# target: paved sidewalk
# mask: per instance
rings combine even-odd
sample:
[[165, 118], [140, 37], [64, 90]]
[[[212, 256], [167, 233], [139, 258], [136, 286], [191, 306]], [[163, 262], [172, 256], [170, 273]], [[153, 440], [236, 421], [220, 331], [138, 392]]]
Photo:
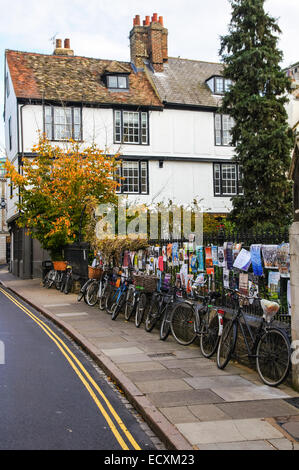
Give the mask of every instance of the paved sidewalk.
[[285, 384], [276, 389], [263, 385], [255, 372], [237, 364], [229, 364], [224, 371], [220, 371], [213, 360], [203, 358], [197, 345], [185, 347], [178, 345], [170, 336], [166, 342], [159, 341], [158, 332], [146, 333], [143, 328], [137, 329], [133, 322], [125, 322], [122, 315], [113, 323], [109, 315], [95, 307], [89, 307], [83, 302], [77, 302], [77, 295], [65, 295], [54, 289], [49, 290], [42, 287], [40, 280], [20, 280], [8, 273], [7, 268], [1, 268], [0, 273], [0, 281], [7, 287], [19, 295], [59, 324], [84, 347], [118, 385], [148, 423], [169, 448], [184, 450], [194, 449], [205, 450], [235, 449], [254, 450], [299, 450], [299, 394]]

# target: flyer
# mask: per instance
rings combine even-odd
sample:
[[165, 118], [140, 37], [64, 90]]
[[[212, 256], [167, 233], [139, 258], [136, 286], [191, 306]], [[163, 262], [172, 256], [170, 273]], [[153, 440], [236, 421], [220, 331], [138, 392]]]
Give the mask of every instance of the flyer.
[[279, 296], [280, 290], [280, 273], [277, 271], [269, 271], [268, 282], [268, 289], [269, 295], [272, 300], [277, 300]]
[[203, 246], [198, 246], [196, 249], [196, 253], [198, 265], [198, 271], [201, 272], [205, 270], [204, 267], [204, 255]]
[[240, 273], [239, 278], [239, 290], [242, 294], [247, 295], [248, 295], [248, 273]]
[[218, 266], [221, 267], [225, 267], [225, 260], [224, 251], [224, 247], [220, 246], [218, 246]]
[[281, 277], [290, 277], [290, 262], [289, 247], [289, 243], [282, 243], [282, 244], [278, 246], [277, 255], [278, 267]]
[[207, 247], [205, 248], [206, 264], [206, 268], [212, 268], [213, 266], [212, 254], [212, 250], [211, 247]]
[[264, 267], [267, 269], [278, 269], [278, 265], [277, 254], [278, 245], [262, 245], [262, 254], [264, 263]]
[[213, 264], [214, 266], [218, 266], [218, 247], [214, 245], [212, 247], [212, 258]]
[[263, 269], [261, 255], [261, 245], [259, 244], [252, 244], [250, 248], [252, 267], [254, 274], [258, 276], [262, 276], [263, 274]]
[[230, 287], [229, 280], [229, 275], [230, 271], [228, 269], [224, 268], [223, 271], [223, 286], [224, 288], [228, 288]]
[[248, 271], [249, 268], [251, 263], [251, 255], [249, 251], [243, 248], [242, 248], [235, 261], [233, 265], [233, 267], [244, 271]]

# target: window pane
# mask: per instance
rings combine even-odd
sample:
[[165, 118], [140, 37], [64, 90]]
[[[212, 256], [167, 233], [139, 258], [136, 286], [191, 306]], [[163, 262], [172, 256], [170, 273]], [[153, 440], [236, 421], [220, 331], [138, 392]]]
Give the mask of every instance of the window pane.
[[222, 194], [225, 195], [235, 195], [237, 192], [237, 186], [236, 169], [236, 165], [232, 164], [223, 164], [222, 167]]
[[221, 182], [220, 165], [218, 164], [216, 165], [214, 165], [214, 189], [215, 195], [220, 195], [221, 193]]
[[122, 182], [123, 188], [123, 192], [134, 193], [139, 193], [139, 162], [123, 162], [122, 167], [123, 175], [124, 179]]
[[125, 77], [118, 77], [118, 88], [122, 88], [126, 89], [127, 87], [127, 78]]
[[215, 92], [218, 93], [223, 93], [224, 91], [224, 85], [223, 78], [216, 78], [215, 81]]
[[111, 88], [116, 88], [118, 87], [117, 82], [117, 76], [110, 76], [106, 77], [108, 78], [108, 87]]
[[143, 193], [147, 193], [148, 191], [148, 179], [147, 172], [148, 174], [147, 167], [147, 163], [145, 162], [141, 162], [141, 192]]

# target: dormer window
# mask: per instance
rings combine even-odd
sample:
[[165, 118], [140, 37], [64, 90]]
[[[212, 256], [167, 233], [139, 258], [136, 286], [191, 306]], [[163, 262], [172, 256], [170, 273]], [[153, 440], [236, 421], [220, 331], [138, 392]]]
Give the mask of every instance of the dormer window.
[[221, 76], [213, 76], [206, 82], [210, 89], [214, 94], [222, 95], [229, 90], [232, 84], [232, 81]]
[[112, 91], [127, 90], [129, 89], [129, 80], [127, 75], [107, 75], [106, 77], [108, 89]]

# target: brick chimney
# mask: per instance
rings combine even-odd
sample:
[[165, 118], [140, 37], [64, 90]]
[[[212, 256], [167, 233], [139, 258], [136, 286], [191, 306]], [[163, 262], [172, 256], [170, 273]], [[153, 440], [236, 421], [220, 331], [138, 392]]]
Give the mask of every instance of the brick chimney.
[[74, 52], [71, 48], [70, 50], [70, 39], [65, 39], [64, 42], [64, 47], [62, 47], [62, 40], [60, 39], [56, 39], [56, 47], [53, 53], [54, 55], [67, 56], [74, 56]]
[[141, 68], [144, 67], [144, 60], [149, 60], [156, 72], [163, 72], [163, 64], [168, 61], [168, 31], [163, 24], [163, 17], [159, 15], [155, 12], [152, 17], [146, 16], [142, 26], [140, 23], [140, 16], [137, 14], [133, 20], [133, 28], [130, 33], [130, 40], [131, 60], [136, 66]]

